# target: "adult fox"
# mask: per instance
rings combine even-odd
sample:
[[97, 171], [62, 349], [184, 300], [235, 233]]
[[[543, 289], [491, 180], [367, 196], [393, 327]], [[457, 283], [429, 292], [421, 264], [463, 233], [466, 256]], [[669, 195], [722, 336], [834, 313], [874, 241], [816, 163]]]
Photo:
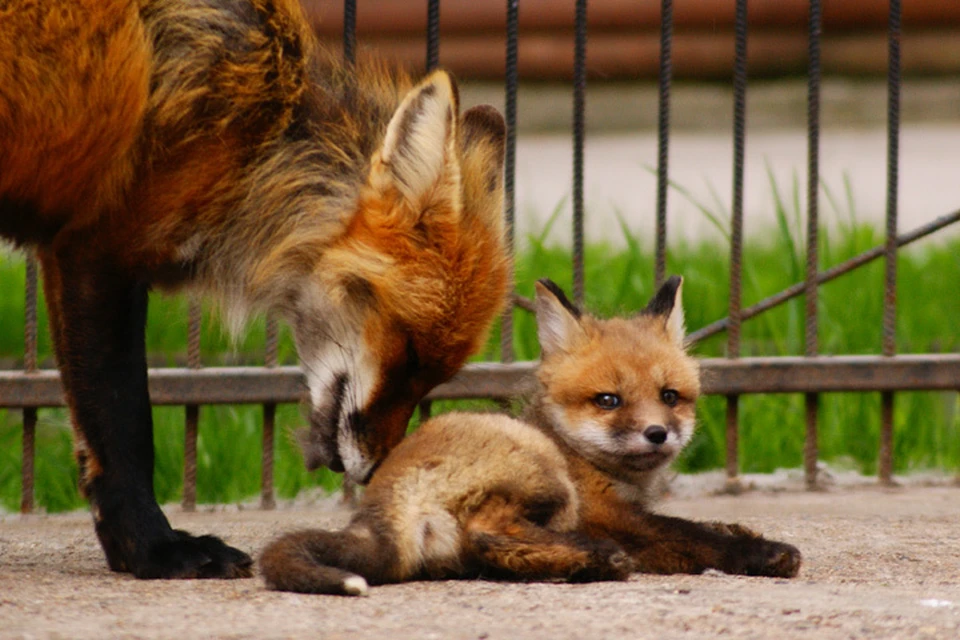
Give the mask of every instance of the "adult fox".
[[633, 571], [653, 573], [699, 573], [712, 568], [735, 574], [794, 577], [800, 568], [801, 554], [792, 545], [763, 538], [739, 524], [701, 523], [658, 515], [650, 510], [651, 490], [694, 433], [694, 405], [701, 389], [697, 361], [685, 353], [680, 277], [669, 278], [640, 315], [601, 320], [580, 312], [551, 281], [537, 284], [536, 311], [542, 358], [537, 374], [539, 385], [528, 423], [502, 415], [451, 413], [427, 421], [387, 457], [372, 479], [350, 524], [342, 531], [307, 530], [285, 534], [266, 546], [259, 563], [268, 588], [298, 592], [363, 595], [369, 585], [423, 578], [487, 576], [514, 579], [566, 579], [580, 581], [626, 579]]
[[310, 391], [310, 466], [326, 465], [361, 482], [401, 438], [416, 402], [434, 386], [452, 376], [479, 344], [506, 297], [507, 262], [501, 218], [504, 121], [491, 106], [459, 113], [456, 87], [448, 73], [436, 72], [419, 83], [374, 61], [348, 67], [317, 45], [296, 0], [13, 0], [0, 5], [0, 236], [38, 248], [57, 359], [75, 429], [81, 488], [91, 501], [95, 526], [110, 568], [143, 578], [236, 577], [251, 575], [250, 557], [211, 536], [194, 537], [170, 527], [153, 494], [153, 444], [143, 337], [149, 288], [192, 286], [219, 298], [228, 322], [238, 326], [251, 311], [275, 310], [291, 323]]

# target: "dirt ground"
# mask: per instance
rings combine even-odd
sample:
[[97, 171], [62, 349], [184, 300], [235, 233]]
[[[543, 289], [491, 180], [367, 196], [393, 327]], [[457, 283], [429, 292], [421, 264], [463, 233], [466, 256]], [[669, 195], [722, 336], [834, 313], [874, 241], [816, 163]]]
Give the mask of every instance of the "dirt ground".
[[[946, 484], [885, 489], [874, 486], [838, 486], [813, 494], [790, 487], [760, 487], [739, 496], [717, 496], [681, 484], [659, 510], [684, 517], [744, 522], [769, 536], [797, 544], [806, 558], [800, 577], [790, 580], [747, 578], [711, 572], [701, 576], [636, 576], [627, 583], [577, 584], [512, 584], [478, 581], [417, 583], [373, 588], [369, 597], [353, 599], [324, 596], [306, 596], [266, 591], [258, 578], [232, 581], [141, 581], [107, 571], [87, 514], [0, 517], [0, 638], [200, 638], [346, 637], [511, 639], [518, 638], [824, 638], [960, 638], [960, 488]], [[174, 507], [168, 511], [175, 525], [196, 532], [215, 532], [236, 546], [255, 552], [277, 532], [301, 526], [340, 526], [349, 512], [333, 498], [290, 504], [272, 512], [232, 507], [187, 514]]]

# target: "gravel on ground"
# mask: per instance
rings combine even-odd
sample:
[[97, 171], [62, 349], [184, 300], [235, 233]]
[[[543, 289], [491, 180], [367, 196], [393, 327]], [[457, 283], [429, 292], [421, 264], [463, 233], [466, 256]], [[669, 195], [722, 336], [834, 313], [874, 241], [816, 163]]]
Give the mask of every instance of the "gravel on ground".
[[[793, 580], [750, 578], [711, 572], [697, 576], [635, 576], [629, 582], [589, 584], [520, 584], [479, 581], [423, 582], [373, 588], [365, 599], [268, 592], [259, 578], [229, 581], [141, 581], [107, 570], [87, 513], [0, 517], [0, 638], [345, 638], [349, 637], [490, 639], [641, 638], [960, 638], [960, 488], [944, 481], [935, 486], [908, 485], [897, 488], [837, 484], [822, 492], [806, 492], [791, 484], [754, 483], [755, 489], [736, 496], [693, 490], [687, 480], [658, 507], [661, 512], [695, 519], [743, 522], [768, 536], [798, 545], [805, 557], [800, 576]], [[349, 516], [349, 510], [333, 497], [294, 501], [270, 512], [236, 506], [207, 508], [188, 514], [173, 506], [167, 510], [174, 526], [198, 533], [216, 533], [234, 545], [254, 553], [277, 533], [304, 526], [339, 527]]]

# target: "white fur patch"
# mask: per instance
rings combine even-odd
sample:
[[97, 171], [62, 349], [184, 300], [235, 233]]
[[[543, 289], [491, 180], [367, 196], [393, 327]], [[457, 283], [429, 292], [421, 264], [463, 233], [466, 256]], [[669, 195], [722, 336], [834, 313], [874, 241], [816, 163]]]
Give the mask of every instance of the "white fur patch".
[[666, 321], [666, 326], [668, 334], [677, 346], [683, 348], [686, 335], [684, 311], [682, 301], [682, 294], [683, 282], [681, 282], [677, 289], [674, 300], [674, 305]]
[[[393, 174], [406, 189], [406, 196], [415, 200], [428, 191], [441, 177], [452, 131], [453, 103], [452, 87], [448, 76], [444, 73], [436, 73], [406, 96], [389, 123], [381, 154], [381, 160], [391, 167]], [[432, 88], [432, 93], [424, 93], [425, 88]]]
[[419, 554], [426, 565], [432, 562], [443, 562], [457, 556], [459, 552], [460, 542], [457, 521], [448, 511], [437, 511], [426, 515], [420, 520], [417, 533]]
[[[303, 296], [300, 312], [331, 320], [324, 329], [327, 333], [321, 336], [296, 336], [312, 405], [316, 409], [326, 408], [334, 402], [341, 376], [346, 379], [340, 411], [336, 418], [337, 447], [349, 477], [358, 480], [364, 479], [373, 463], [366, 460], [347, 419], [352, 413], [364, 411], [370, 401], [378, 376], [377, 366], [360, 333], [361, 327], [348, 326], [348, 321], [336, 315], [343, 312], [333, 306], [319, 291]], [[295, 327], [295, 332], [307, 331], [307, 328]]]
[[201, 247], [203, 240], [202, 236], [199, 234], [194, 234], [183, 243], [176, 248], [176, 255], [179, 261], [188, 261], [195, 257]]
[[343, 583], [343, 590], [347, 595], [360, 596], [367, 596], [369, 593], [368, 583], [364, 578], [358, 575], [354, 575], [345, 579]]

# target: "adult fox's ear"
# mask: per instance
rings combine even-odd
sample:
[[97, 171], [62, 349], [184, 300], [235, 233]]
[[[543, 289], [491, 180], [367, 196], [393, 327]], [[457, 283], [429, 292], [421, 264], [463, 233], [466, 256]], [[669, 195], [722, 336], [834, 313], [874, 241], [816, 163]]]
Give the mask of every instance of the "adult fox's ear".
[[476, 215], [488, 218], [487, 222], [502, 228], [503, 170], [506, 130], [504, 119], [497, 109], [489, 105], [481, 105], [466, 110], [460, 118], [460, 131], [459, 152], [465, 216]]
[[495, 242], [499, 252], [504, 253], [506, 231], [503, 213], [503, 169], [506, 129], [503, 117], [493, 106], [481, 105], [466, 110], [460, 118], [459, 137], [459, 156], [462, 193], [461, 226], [471, 239], [479, 237], [478, 228], [488, 231], [486, 236]]
[[542, 357], [547, 357], [559, 351], [569, 351], [574, 348], [586, 337], [580, 322], [581, 311], [570, 302], [560, 287], [548, 279], [541, 279], [536, 283], [535, 312], [537, 323], [538, 337], [541, 347]]
[[667, 279], [656, 294], [644, 309], [642, 313], [649, 316], [662, 316], [664, 320], [664, 325], [669, 338], [679, 347], [683, 348], [686, 335], [684, 313], [682, 303], [682, 287], [683, 281], [682, 277], [674, 275]]
[[459, 201], [459, 166], [456, 152], [458, 95], [455, 83], [449, 74], [443, 71], [435, 71], [406, 95], [390, 120], [384, 140], [371, 172], [371, 184], [384, 192], [389, 186], [395, 186], [407, 201], [421, 210], [435, 198], [445, 198], [454, 203]]

